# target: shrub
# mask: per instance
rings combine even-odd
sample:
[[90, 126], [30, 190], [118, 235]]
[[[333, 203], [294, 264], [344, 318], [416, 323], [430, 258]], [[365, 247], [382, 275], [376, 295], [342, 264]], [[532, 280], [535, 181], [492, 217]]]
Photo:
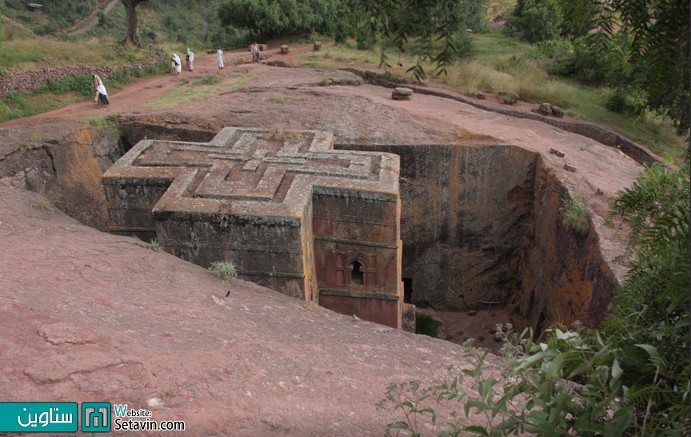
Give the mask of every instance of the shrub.
[[590, 228], [589, 215], [587, 208], [583, 203], [582, 199], [577, 197], [573, 198], [567, 198], [562, 200], [562, 206], [561, 210], [562, 216], [562, 222], [564, 226], [580, 235], [584, 235], [587, 234]]
[[229, 282], [233, 282], [237, 276], [236, 268], [232, 262], [228, 261], [216, 261], [211, 263], [211, 265], [208, 270], [217, 277], [221, 279]]
[[161, 246], [159, 242], [155, 239], [152, 239], [147, 246], [148, 248], [149, 249], [155, 252], [159, 252], [161, 250]]
[[629, 93], [626, 89], [618, 88], [610, 92], [605, 103], [605, 107], [609, 110], [616, 113], [629, 113], [639, 115], [645, 111], [647, 103], [645, 97], [636, 93]]
[[555, 0], [518, 0], [517, 4], [512, 14], [507, 21], [507, 29], [516, 33], [526, 40], [532, 43], [557, 38], [560, 34], [561, 30], [562, 18], [560, 10]]

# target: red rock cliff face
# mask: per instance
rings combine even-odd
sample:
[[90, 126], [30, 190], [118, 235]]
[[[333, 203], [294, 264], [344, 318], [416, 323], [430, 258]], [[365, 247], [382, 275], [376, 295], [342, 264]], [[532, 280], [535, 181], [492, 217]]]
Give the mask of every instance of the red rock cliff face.
[[403, 243], [403, 278], [412, 278], [412, 302], [418, 305], [428, 305], [438, 309], [462, 310], [482, 306], [484, 302], [505, 302], [515, 324], [520, 328], [530, 325], [539, 329], [547, 328], [554, 320], [569, 323], [579, 320], [589, 325], [596, 325], [603, 316], [617, 282], [600, 252], [597, 235], [592, 227], [586, 235], [580, 235], [562, 225], [560, 209], [564, 198], [568, 198], [568, 192], [556, 177], [544, 169], [540, 155], [514, 146], [474, 146], [452, 145], [426, 146], [351, 146], [338, 147], [398, 153], [401, 158], [401, 199], [402, 203], [401, 236]]
[[556, 177], [540, 166], [538, 172], [534, 194], [532, 226], [532, 240], [526, 257], [521, 260], [520, 275], [520, 288], [514, 292], [510, 305], [512, 319], [519, 328], [531, 326], [540, 331], [556, 321], [570, 324], [577, 320], [594, 327], [601, 321], [612, 298], [612, 291], [618, 284], [609, 266], [604, 260], [600, 250], [598, 236], [592, 225], [585, 235], [578, 234], [563, 224], [561, 211], [563, 200], [569, 196], [568, 192]]

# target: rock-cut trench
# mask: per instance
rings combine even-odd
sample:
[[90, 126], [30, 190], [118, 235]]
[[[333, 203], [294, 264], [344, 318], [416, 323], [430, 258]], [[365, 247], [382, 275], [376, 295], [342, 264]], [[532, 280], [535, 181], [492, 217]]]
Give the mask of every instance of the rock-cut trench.
[[[569, 193], [555, 176], [544, 166], [539, 154], [511, 145], [370, 145], [336, 144], [337, 149], [390, 152], [399, 155], [401, 160], [400, 189], [402, 205], [401, 236], [403, 243], [403, 279], [408, 290], [407, 300], [421, 307], [457, 311], [483, 308], [488, 305], [503, 305], [516, 327], [533, 326], [538, 332], [556, 320], [568, 324], [578, 320], [590, 326], [597, 325], [604, 315], [616, 281], [599, 248], [597, 235], [592, 226], [586, 234], [580, 234], [563, 225], [561, 208]], [[71, 143], [66, 148], [57, 141], [34, 147], [23, 147], [1, 164], [0, 177], [11, 177], [28, 188], [45, 193], [62, 210], [85, 223], [100, 229], [107, 229], [107, 211], [99, 176], [132, 145], [145, 137], [187, 141], [209, 141], [216, 133], [185, 126], [171, 127], [134, 122], [109, 131], [102, 128], [84, 128], [64, 140]]]

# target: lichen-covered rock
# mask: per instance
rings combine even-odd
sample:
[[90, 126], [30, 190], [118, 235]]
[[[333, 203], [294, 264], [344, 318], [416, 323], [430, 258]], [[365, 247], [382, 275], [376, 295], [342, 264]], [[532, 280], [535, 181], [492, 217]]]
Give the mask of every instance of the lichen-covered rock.
[[558, 106], [554, 105], [550, 105], [551, 112], [555, 117], [562, 118], [564, 115], [564, 111]]
[[498, 99], [500, 103], [510, 105], [515, 105], [518, 100], [519, 96], [514, 93], [509, 93], [505, 91], [500, 91], [498, 94]]
[[403, 87], [397, 87], [393, 90], [392, 95], [392, 99], [395, 100], [410, 100], [411, 96], [412, 96], [413, 92], [411, 89]]

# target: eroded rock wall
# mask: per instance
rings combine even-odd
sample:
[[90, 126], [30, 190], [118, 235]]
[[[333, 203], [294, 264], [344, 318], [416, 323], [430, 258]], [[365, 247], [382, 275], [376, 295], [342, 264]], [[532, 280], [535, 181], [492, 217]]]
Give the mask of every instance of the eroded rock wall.
[[0, 134], [3, 138], [0, 144], [0, 179], [8, 184], [40, 193], [49, 201], [44, 207], [55, 206], [83, 223], [105, 231], [108, 218], [104, 193], [100, 181], [102, 173], [114, 163], [122, 154], [122, 150], [117, 129], [113, 127], [94, 127], [58, 125], [44, 128], [41, 135], [32, 134], [30, 129], [21, 130], [14, 128], [0, 129]]
[[513, 146], [476, 146], [453, 145], [425, 146], [384, 146], [340, 145], [336, 148], [384, 151], [399, 154], [401, 158], [401, 199], [402, 203], [401, 236], [403, 243], [403, 277], [412, 279], [412, 302], [418, 305], [450, 310], [463, 310], [498, 302], [505, 303], [517, 327], [531, 326], [542, 330], [555, 320], [570, 323], [578, 319], [591, 326], [601, 321], [617, 282], [600, 252], [597, 235], [592, 228], [586, 235], [580, 235], [564, 226], [560, 212], [563, 200], [570, 195], [557, 178], [545, 168], [539, 154]]
[[561, 210], [565, 199], [569, 199], [570, 195], [555, 175], [539, 165], [534, 193], [533, 217], [530, 246], [521, 262], [520, 277], [520, 287], [513, 295], [508, 307], [512, 320], [520, 329], [531, 325], [538, 333], [557, 321], [568, 325], [578, 320], [589, 326], [596, 326], [602, 319], [612, 298], [612, 290], [618, 285], [615, 277], [601, 253], [598, 236], [591, 223], [587, 233], [581, 234], [564, 225]]

